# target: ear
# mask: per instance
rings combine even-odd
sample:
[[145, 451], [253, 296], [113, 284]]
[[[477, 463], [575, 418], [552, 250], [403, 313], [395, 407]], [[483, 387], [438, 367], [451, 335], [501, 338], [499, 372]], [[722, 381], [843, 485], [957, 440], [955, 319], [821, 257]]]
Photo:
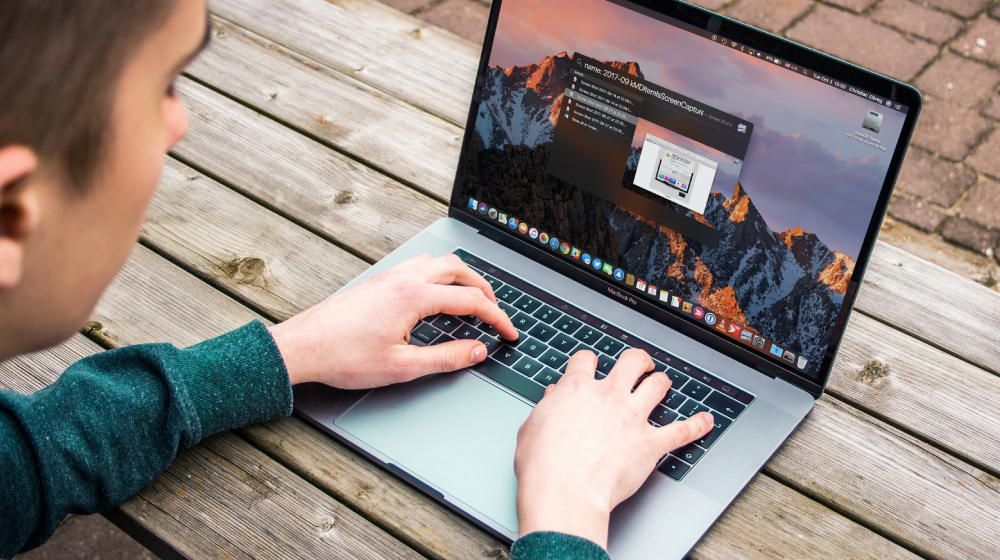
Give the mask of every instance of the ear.
[[17, 146], [0, 147], [0, 292], [10, 289], [18, 284], [22, 275], [26, 240], [37, 227], [40, 219], [40, 209], [36, 193], [27, 187], [27, 178], [37, 169], [37, 158], [32, 150]]

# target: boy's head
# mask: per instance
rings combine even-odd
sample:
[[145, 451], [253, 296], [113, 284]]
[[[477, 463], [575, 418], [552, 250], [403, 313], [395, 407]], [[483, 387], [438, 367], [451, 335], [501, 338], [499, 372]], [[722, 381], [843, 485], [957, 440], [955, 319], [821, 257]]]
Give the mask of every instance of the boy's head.
[[0, 282], [0, 359], [60, 342], [77, 330], [87, 318], [100, 296], [130, 254], [161, 173], [164, 155], [187, 131], [186, 115], [171, 83], [208, 40], [204, 0], [5, 0], [0, 5]]

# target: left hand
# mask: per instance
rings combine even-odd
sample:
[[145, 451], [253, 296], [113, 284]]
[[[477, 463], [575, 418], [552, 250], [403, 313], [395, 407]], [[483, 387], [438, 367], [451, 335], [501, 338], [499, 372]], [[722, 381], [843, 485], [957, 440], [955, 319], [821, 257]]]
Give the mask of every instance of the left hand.
[[344, 389], [367, 389], [408, 381], [425, 375], [461, 369], [482, 361], [487, 353], [484, 343], [474, 340], [457, 340], [426, 347], [408, 345], [410, 333], [419, 319], [441, 313], [456, 315], [474, 315], [491, 326], [505, 339], [516, 340], [518, 335], [508, 316], [499, 308], [491, 287], [480, 275], [470, 269], [455, 254], [436, 258], [423, 254], [403, 262], [269, 329], [284, 360], [292, 384], [313, 381]]

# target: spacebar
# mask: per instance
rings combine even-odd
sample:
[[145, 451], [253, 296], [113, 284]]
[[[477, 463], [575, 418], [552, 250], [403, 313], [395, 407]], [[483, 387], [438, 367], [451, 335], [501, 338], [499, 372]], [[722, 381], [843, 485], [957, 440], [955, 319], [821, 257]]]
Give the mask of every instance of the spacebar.
[[496, 361], [491, 358], [487, 358], [479, 364], [473, 366], [474, 369], [500, 384], [510, 389], [534, 403], [540, 401], [544, 393], [544, 387]]

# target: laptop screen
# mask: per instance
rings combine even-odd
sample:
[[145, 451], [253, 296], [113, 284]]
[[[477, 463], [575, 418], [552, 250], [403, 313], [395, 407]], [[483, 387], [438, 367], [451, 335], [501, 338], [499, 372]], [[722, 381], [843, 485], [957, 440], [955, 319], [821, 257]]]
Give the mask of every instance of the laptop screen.
[[855, 266], [884, 211], [883, 187], [910, 107], [737, 41], [620, 0], [502, 0], [479, 96], [472, 137], [467, 143], [460, 193], [465, 211], [537, 246], [757, 355], [807, 378], [820, 380], [831, 346]]

